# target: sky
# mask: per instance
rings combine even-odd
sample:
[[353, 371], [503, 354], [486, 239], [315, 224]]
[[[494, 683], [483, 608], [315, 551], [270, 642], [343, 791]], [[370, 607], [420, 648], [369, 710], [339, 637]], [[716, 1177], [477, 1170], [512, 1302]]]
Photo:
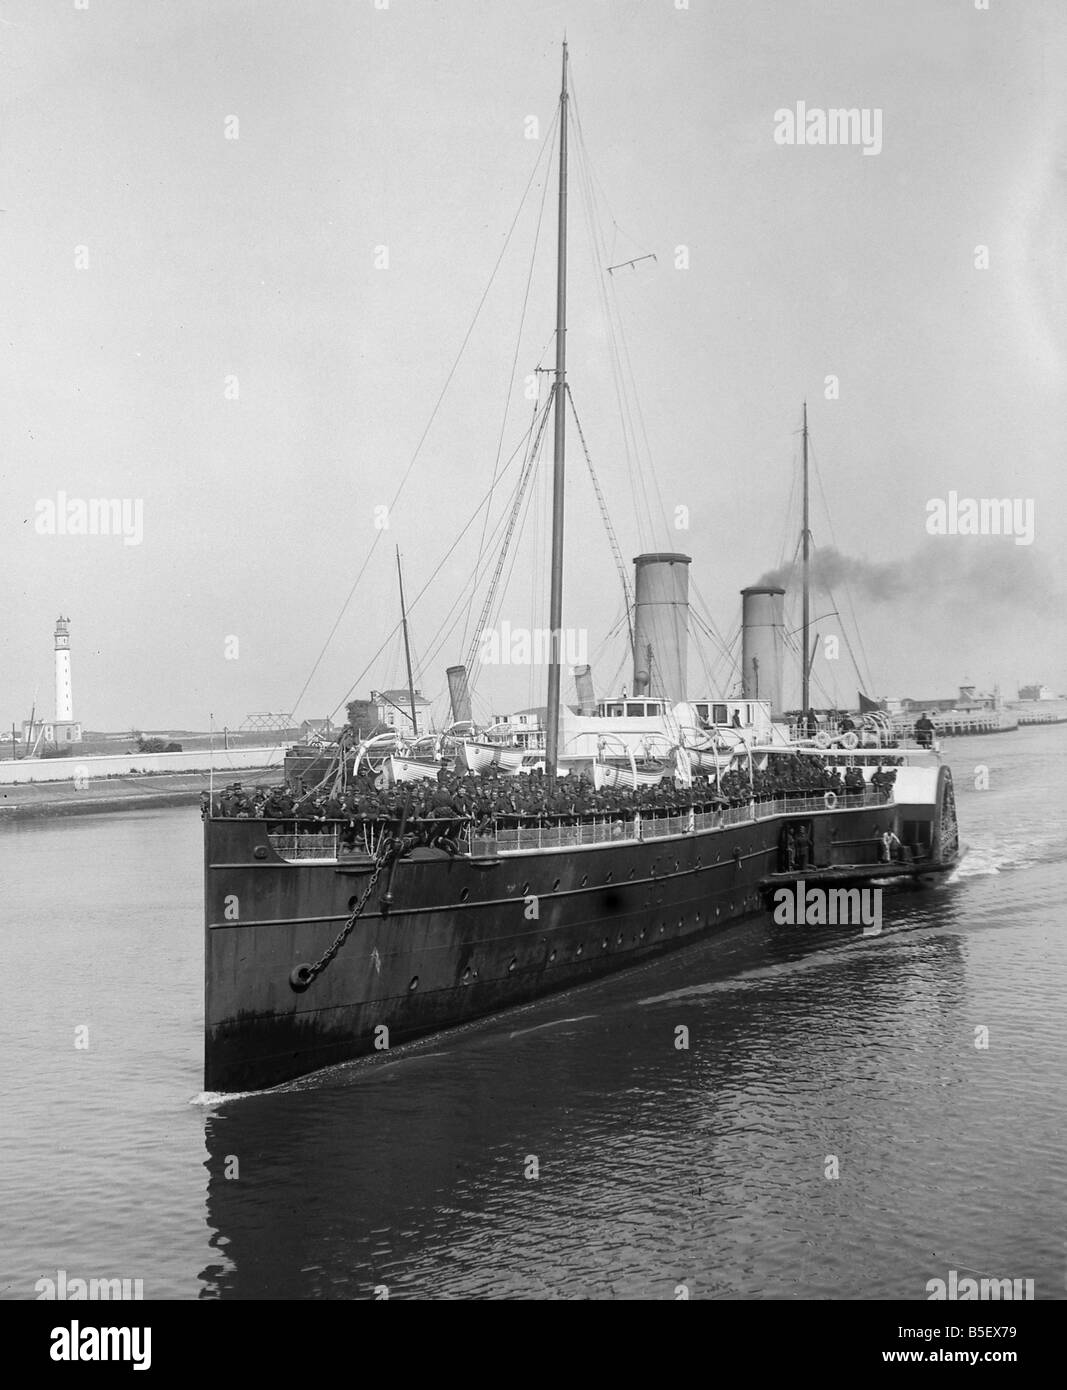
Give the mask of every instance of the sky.
[[[812, 602], [820, 641], [838, 632], [843, 610], [868, 694], [922, 697], [1037, 680], [1067, 692], [1065, 487], [1067, 367], [1067, 11], [1060, 1], [882, 0], [576, 0], [544, 4], [494, 0], [0, 0], [0, 228], [7, 281], [0, 349], [0, 724], [52, 711], [52, 630], [58, 614], [70, 617], [75, 714], [89, 729], [238, 727], [252, 711], [320, 717], [403, 679], [395, 550], [402, 554], [418, 683], [444, 717], [445, 666], [463, 660], [478, 632], [485, 582], [469, 600], [483, 529], [475, 509], [531, 425], [527, 383], [554, 354], [556, 171], [548, 148], [567, 33], [572, 85], [568, 380], [624, 562], [646, 549], [686, 552], [708, 623], [727, 641], [739, 626], [739, 590], [789, 562], [796, 541], [801, 409], [807, 400], [814, 467], [812, 533], [836, 588]], [[563, 626], [585, 635], [600, 694], [626, 683], [620, 583], [575, 430], [569, 428]], [[546, 626], [551, 427], [491, 625]], [[1032, 502], [1033, 535], [930, 535], [930, 505], [951, 496]], [[865, 110], [879, 145], [776, 142], [798, 105]], [[497, 665], [478, 672], [476, 712], [544, 703], [544, 666]], [[853, 703], [859, 680], [823, 646], [815, 663], [821, 703]], [[736, 679], [711, 641], [689, 664], [692, 691]], [[59, 523], [96, 498], [115, 503], [80, 535]], [[494, 487], [488, 536], [505, 515], [516, 464]], [[602, 256], [597, 261], [586, 210], [593, 187]], [[628, 379], [620, 410], [615, 362]]]

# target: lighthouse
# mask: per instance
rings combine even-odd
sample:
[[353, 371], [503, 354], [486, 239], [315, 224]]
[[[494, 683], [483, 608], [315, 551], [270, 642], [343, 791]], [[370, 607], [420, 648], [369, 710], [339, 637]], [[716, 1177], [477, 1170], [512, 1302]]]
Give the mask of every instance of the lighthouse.
[[27, 756], [38, 751], [42, 746], [78, 743], [82, 741], [82, 725], [73, 719], [73, 710], [69, 618], [61, 617], [57, 619], [54, 632], [55, 696], [55, 718], [50, 722], [43, 716], [23, 721], [23, 740]]
[[55, 721], [57, 725], [73, 723], [73, 712], [69, 623], [69, 619], [61, 616], [57, 619], [54, 635], [55, 659]]

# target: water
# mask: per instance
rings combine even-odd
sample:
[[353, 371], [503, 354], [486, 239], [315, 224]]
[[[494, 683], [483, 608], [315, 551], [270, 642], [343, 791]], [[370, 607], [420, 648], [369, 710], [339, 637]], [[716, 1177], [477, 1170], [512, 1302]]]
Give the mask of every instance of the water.
[[[1067, 725], [949, 742], [966, 853], [949, 883], [886, 896], [883, 934], [776, 927], [765, 917], [745, 921], [671, 959], [367, 1062], [346, 1065], [271, 1094], [212, 1102], [201, 1099], [202, 981], [200, 821], [195, 807], [49, 822], [0, 829], [6, 992], [0, 1060], [0, 1294], [31, 1299], [42, 1276], [141, 1278], [146, 1298], [374, 1298], [383, 1285], [393, 1298], [673, 1298], [683, 1282], [694, 1297], [924, 1298], [926, 1282], [955, 1270], [1034, 1279], [1038, 1299], [1065, 1296], [1064, 1124], [1067, 846]], [[977, 764], [989, 767], [989, 790], [974, 789]], [[674, 1046], [681, 1026], [690, 1030], [688, 1051]]]

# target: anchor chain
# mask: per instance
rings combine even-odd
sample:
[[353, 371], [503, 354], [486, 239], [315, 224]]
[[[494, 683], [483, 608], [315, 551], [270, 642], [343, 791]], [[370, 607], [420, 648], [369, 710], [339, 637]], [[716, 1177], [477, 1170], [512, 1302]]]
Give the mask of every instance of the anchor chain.
[[290, 972], [289, 982], [293, 992], [304, 992], [329, 965], [339, 952], [361, 916], [379, 878], [385, 869], [411, 847], [412, 837], [389, 837], [378, 849], [375, 865], [365, 889], [340, 932], [315, 964], [301, 963]]

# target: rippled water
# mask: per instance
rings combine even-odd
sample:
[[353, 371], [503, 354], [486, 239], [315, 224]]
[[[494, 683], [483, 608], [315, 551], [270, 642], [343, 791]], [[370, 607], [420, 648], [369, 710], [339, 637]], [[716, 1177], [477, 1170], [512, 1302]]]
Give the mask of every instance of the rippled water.
[[[145, 1297], [375, 1297], [384, 1285], [392, 1297], [673, 1298], [683, 1282], [695, 1297], [924, 1298], [926, 1282], [955, 1270], [1034, 1279], [1038, 1299], [1064, 1297], [1067, 920], [1067, 725], [948, 743], [966, 853], [949, 883], [886, 895], [883, 934], [777, 927], [766, 917], [747, 920], [670, 959], [381, 1057], [331, 1070], [274, 1093], [207, 1104], [200, 1093], [202, 982], [200, 822], [195, 807], [3, 828], [3, 908], [0, 931], [7, 977], [0, 1073], [4, 1101], [0, 1156], [0, 1294], [26, 1299], [41, 1276], [142, 1278]], [[989, 767], [989, 790], [974, 789], [976, 765]], [[975, 1048], [977, 1029], [988, 1029], [988, 1049]]]

